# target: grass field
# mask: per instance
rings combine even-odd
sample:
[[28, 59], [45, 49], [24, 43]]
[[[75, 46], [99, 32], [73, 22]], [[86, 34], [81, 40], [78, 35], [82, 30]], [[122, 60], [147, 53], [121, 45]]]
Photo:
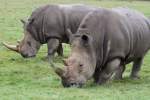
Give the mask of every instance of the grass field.
[[[131, 1], [112, 1], [106, 0], [102, 1], [96, 0], [65, 0], [0, 0], [0, 100], [150, 100], [150, 53], [146, 56], [140, 73], [142, 77], [138, 80], [131, 80], [128, 78], [131, 68], [130, 64], [124, 74], [125, 78], [121, 81], [113, 81], [108, 84], [102, 86], [98, 86], [94, 85], [90, 80], [85, 87], [81, 88], [63, 88], [60, 82], [59, 78], [53, 71], [47, 62], [42, 59], [46, 54], [47, 50], [45, 45], [41, 48], [36, 58], [28, 59], [23, 59], [20, 55], [8, 50], [2, 46], [1, 41], [8, 41], [11, 43], [16, 43], [16, 40], [20, 40], [23, 36], [22, 24], [20, 23], [19, 19], [28, 17], [34, 9], [40, 5], [53, 3], [60, 4], [71, 4], [78, 3], [87, 4], [95, 6], [109, 7], [109, 8], [113, 7], [124, 6], [136, 9], [139, 11], [143, 12], [146, 16], [150, 16], [150, 2]], [[66, 58], [69, 52], [69, 47], [65, 45], [65, 56]], [[54, 62], [61, 63], [61, 57], [56, 57]]]

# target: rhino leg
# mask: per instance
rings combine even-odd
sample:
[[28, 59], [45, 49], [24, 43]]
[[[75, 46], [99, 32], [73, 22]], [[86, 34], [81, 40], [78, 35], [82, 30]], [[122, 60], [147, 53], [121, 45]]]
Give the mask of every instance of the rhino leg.
[[59, 56], [63, 56], [63, 50], [62, 43], [60, 43], [58, 47], [57, 52]]
[[49, 60], [53, 58], [54, 54], [57, 50], [59, 46], [59, 40], [57, 39], [52, 39], [48, 40], [47, 47], [48, 45], [48, 56]]
[[102, 84], [106, 83], [111, 77], [113, 73], [117, 70], [120, 65], [120, 59], [115, 59], [111, 61], [107, 63], [107, 64], [103, 70], [102, 70], [100, 74], [99, 78], [100, 79], [96, 82], [101, 85]]
[[97, 67], [93, 76], [95, 84], [96, 83], [98, 83], [101, 70], [99, 70], [101, 69]]
[[118, 69], [116, 70], [114, 78], [116, 80], [121, 80], [122, 78], [123, 73], [125, 70], [125, 65], [120, 65]]
[[139, 77], [139, 75], [138, 74], [141, 68], [142, 63], [143, 61], [143, 57], [141, 58], [139, 58], [134, 61], [131, 74], [130, 77], [133, 79], [138, 79]]

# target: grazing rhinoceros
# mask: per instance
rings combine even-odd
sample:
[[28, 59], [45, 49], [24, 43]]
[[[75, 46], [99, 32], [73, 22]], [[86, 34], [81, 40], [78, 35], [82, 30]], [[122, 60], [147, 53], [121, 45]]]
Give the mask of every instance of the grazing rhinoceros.
[[106, 82], [111, 78], [112, 74], [116, 72], [116, 76], [117, 78], [121, 78], [124, 70], [124, 66], [129, 63], [133, 61], [133, 66], [131, 76], [131, 78], [136, 78], [138, 77], [138, 73], [141, 67], [142, 61], [145, 55], [150, 48], [150, 21], [142, 14], [133, 10], [132, 10], [125, 8], [118, 8], [110, 10], [108, 9], [101, 8], [89, 13], [88, 13], [82, 21], [76, 33], [77, 34], [73, 34], [68, 30], [69, 35], [70, 39], [71, 47], [72, 47], [71, 54], [68, 58], [64, 63], [65, 65], [65, 69], [54, 67], [55, 68], [55, 72], [61, 77], [63, 86], [67, 87], [74, 86], [80, 87], [81, 86], [86, 83], [87, 80], [92, 78], [93, 77], [95, 81], [95, 83], [100, 84], [102, 84]]
[[84, 16], [89, 12], [97, 8], [83, 5], [45, 5], [34, 10], [31, 15], [27, 22], [21, 20], [24, 25], [24, 37], [23, 39], [17, 46], [9, 45], [5, 43], [4, 44], [5, 46], [11, 50], [15, 51], [19, 53], [24, 57], [31, 57], [35, 56], [41, 45], [47, 43], [48, 49], [48, 55], [51, 56], [57, 51], [59, 55], [63, 55], [63, 52], [62, 43], [68, 43], [68, 38], [66, 34], [66, 29], [69, 27], [74, 34], [76, 32], [79, 25]]

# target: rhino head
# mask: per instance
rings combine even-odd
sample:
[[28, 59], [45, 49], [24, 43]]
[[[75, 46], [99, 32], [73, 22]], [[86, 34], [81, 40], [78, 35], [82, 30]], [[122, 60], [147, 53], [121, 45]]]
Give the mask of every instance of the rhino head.
[[24, 36], [22, 40], [17, 43], [19, 44], [15, 45], [10, 45], [6, 43], [3, 43], [5, 47], [6, 47], [11, 50], [21, 54], [22, 56], [26, 58], [33, 57], [35, 56], [41, 45], [41, 43], [34, 39], [30, 32], [28, 31], [27, 30], [27, 25], [31, 24], [31, 21], [30, 23], [23, 20], [20, 21], [23, 23], [24, 32]]
[[96, 55], [95, 55], [92, 43], [93, 39], [89, 35], [85, 34], [83, 34], [77, 33], [73, 35], [69, 29], [68, 32], [70, 36], [71, 52], [70, 56], [65, 60], [64, 61], [65, 68], [64, 69], [56, 68], [55, 66], [55, 71], [61, 78], [62, 83], [64, 87], [69, 87], [73, 86], [78, 87], [82, 87], [86, 82], [89, 79], [93, 76], [95, 70], [96, 62]]

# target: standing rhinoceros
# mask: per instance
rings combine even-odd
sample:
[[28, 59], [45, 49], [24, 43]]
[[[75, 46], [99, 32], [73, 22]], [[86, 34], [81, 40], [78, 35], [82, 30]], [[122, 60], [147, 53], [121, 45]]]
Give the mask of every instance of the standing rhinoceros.
[[70, 42], [72, 46], [71, 54], [68, 58], [64, 63], [65, 65], [65, 69], [62, 69], [54, 67], [55, 68], [55, 72], [61, 77], [63, 86], [67, 87], [74, 86], [80, 87], [81, 86], [89, 79], [93, 77], [96, 83], [98, 84], [102, 84], [108, 81], [112, 75], [114, 73], [117, 71], [116, 75], [118, 75], [115, 77], [122, 77], [122, 74], [124, 70], [124, 66], [128, 63], [133, 62], [133, 66], [131, 76], [131, 78], [136, 78], [138, 77], [138, 73], [141, 67], [142, 61], [145, 55], [150, 48], [150, 22], [144, 15], [133, 10], [132, 10], [125, 8], [120, 8], [111, 10], [109, 9], [100, 8], [92, 12], [88, 13], [82, 21], [76, 33], [77, 34], [72, 34], [71, 31], [67, 30], [70, 35]]
[[31, 57], [35, 56], [41, 45], [47, 43], [48, 49], [48, 55], [51, 56], [57, 51], [59, 55], [63, 55], [63, 50], [61, 42], [62, 43], [68, 43], [68, 38], [66, 34], [66, 29], [69, 27], [74, 34], [76, 32], [79, 25], [84, 16], [89, 12], [97, 8], [83, 5], [45, 5], [34, 10], [31, 15], [27, 22], [21, 20], [24, 25], [24, 37], [23, 39], [17, 46], [9, 45], [5, 43], [4, 44], [6, 47], [21, 54], [24, 57]]

